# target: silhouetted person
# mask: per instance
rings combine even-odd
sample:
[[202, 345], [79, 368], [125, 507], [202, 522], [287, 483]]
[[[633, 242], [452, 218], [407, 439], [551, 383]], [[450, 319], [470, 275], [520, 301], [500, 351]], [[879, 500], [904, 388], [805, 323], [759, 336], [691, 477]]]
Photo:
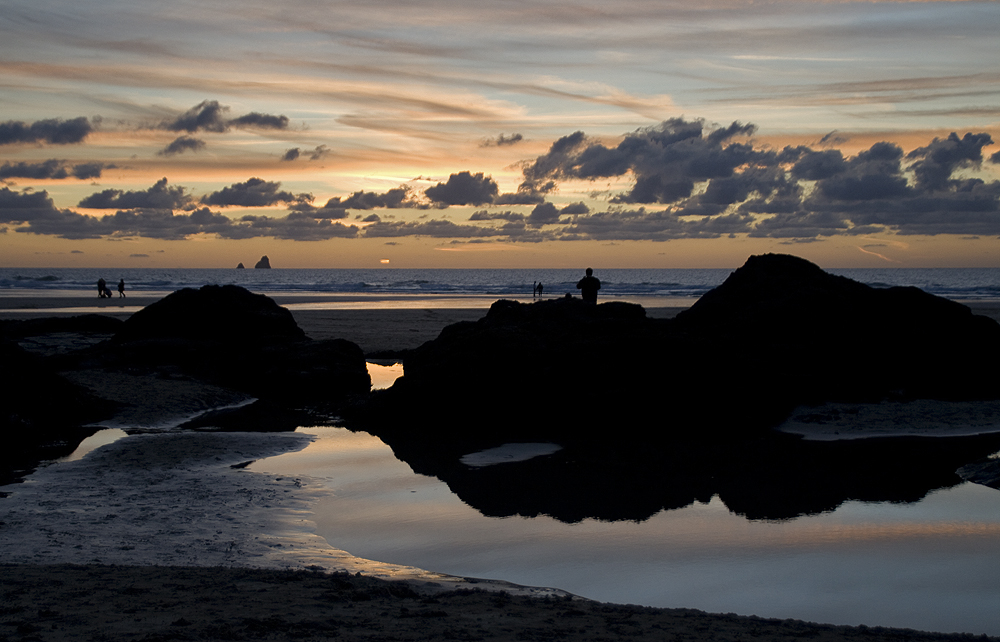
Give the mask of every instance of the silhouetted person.
[[595, 304], [597, 303], [597, 293], [601, 286], [600, 280], [593, 276], [593, 269], [588, 267], [586, 270], [586, 276], [577, 283], [576, 287], [581, 290], [582, 298], [584, 302]]
[[97, 287], [100, 299], [105, 297], [105, 292], [107, 291], [106, 282], [103, 278], [99, 278], [97, 283]]
[[540, 281], [537, 286], [537, 293], [539, 298], [541, 298], [543, 293], [543, 285]]
[[124, 292], [125, 288], [125, 283], [123, 279], [120, 279], [118, 286], [119, 298], [126, 297], [126, 296]]

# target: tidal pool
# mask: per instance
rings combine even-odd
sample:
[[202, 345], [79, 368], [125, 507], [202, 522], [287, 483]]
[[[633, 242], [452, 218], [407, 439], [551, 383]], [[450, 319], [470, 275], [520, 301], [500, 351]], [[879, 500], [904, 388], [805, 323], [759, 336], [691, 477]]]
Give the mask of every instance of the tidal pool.
[[782, 520], [749, 520], [730, 511], [717, 496], [677, 509], [661, 511], [643, 521], [601, 521], [592, 518], [569, 524], [547, 516], [490, 518], [463, 502], [439, 478], [416, 474], [379, 439], [368, 434], [332, 427], [301, 429], [317, 438], [307, 449], [257, 461], [250, 468], [254, 471], [311, 476], [322, 480], [332, 493], [314, 506], [317, 532], [335, 547], [364, 558], [462, 576], [505, 580], [526, 585], [555, 587], [595, 600], [847, 624], [879, 625], [948, 632], [1000, 633], [1000, 492], [971, 482], [932, 491], [919, 501], [906, 503], [848, 501], [827, 512]]

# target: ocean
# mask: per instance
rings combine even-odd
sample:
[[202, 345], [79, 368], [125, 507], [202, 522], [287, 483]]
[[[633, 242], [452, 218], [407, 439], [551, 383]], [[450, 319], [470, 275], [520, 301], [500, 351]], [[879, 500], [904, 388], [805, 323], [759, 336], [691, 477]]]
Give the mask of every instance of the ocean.
[[[582, 270], [568, 269], [409, 269], [389, 268], [367, 269], [258, 269], [116, 268], [0, 268], [0, 296], [30, 295], [53, 296], [71, 296], [94, 291], [98, 278], [104, 278], [113, 289], [119, 279], [124, 279], [129, 292], [161, 294], [187, 287], [200, 287], [207, 284], [235, 284], [263, 294], [308, 294], [368, 297], [421, 297], [530, 298], [534, 283], [542, 282], [546, 296], [560, 296], [567, 292], [578, 294], [574, 284], [583, 276]], [[665, 305], [675, 305], [678, 300], [691, 302], [723, 282], [733, 270], [726, 269], [599, 269], [594, 272], [602, 282], [601, 299], [641, 300], [645, 303], [660, 301]], [[1000, 300], [1000, 268], [859, 268], [826, 270], [875, 287], [914, 286], [943, 297], [958, 300]]]

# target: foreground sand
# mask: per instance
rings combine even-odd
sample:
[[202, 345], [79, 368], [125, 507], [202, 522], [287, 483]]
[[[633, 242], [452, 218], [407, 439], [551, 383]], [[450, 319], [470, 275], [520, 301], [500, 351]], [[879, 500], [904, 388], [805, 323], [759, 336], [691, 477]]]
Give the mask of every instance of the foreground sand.
[[529, 597], [474, 590], [435, 592], [413, 589], [410, 585], [345, 574], [302, 571], [269, 571], [221, 568], [0, 565], [0, 639], [11, 640], [466, 640], [686, 640], [690, 641], [787, 640], [972, 640], [973, 636], [923, 633], [910, 630], [819, 625], [797, 621], [708, 614], [698, 611], [603, 604], [569, 597]]

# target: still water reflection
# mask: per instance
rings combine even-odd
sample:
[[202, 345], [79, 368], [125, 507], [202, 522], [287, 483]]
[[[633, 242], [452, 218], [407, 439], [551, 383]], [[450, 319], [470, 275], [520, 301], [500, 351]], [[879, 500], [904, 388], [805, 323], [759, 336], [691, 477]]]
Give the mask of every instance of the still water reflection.
[[331, 545], [361, 557], [457, 575], [501, 579], [528, 585], [552, 586], [601, 601], [680, 607], [836, 623], [909, 627], [926, 630], [1000, 634], [1000, 500], [1000, 492], [970, 483], [933, 491], [916, 503], [846, 501], [832, 511], [785, 520], [753, 521], [733, 513], [715, 496], [682, 508], [661, 511], [641, 522], [587, 519], [569, 524], [545, 516], [489, 518], [464, 503], [438, 478], [416, 474], [376, 437], [339, 428], [303, 429], [319, 438], [307, 449], [255, 462], [252, 470], [319, 477], [334, 492], [315, 507], [317, 530]]

